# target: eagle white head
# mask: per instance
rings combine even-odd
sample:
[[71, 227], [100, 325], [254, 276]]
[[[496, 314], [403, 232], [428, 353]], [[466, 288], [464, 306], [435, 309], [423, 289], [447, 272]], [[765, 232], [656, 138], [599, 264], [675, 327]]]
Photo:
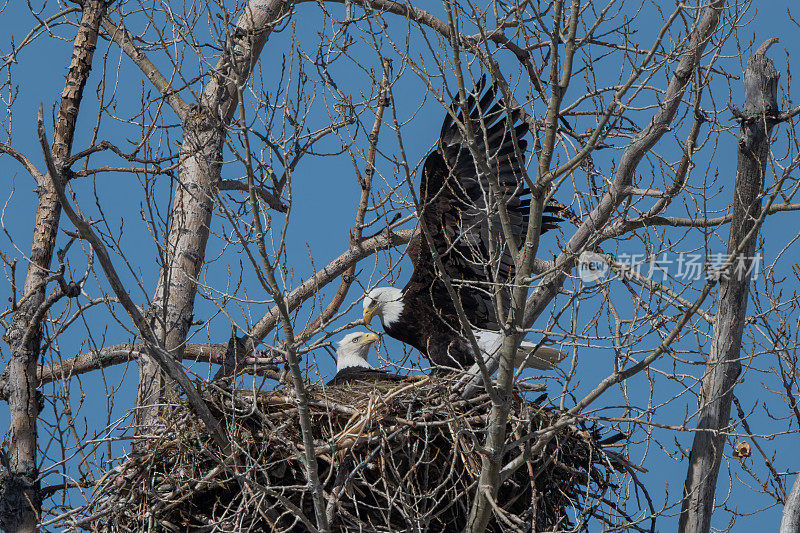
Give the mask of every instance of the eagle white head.
[[394, 287], [380, 287], [372, 289], [364, 298], [363, 303], [363, 317], [365, 324], [370, 324], [373, 318], [377, 315], [381, 319], [383, 326], [389, 326], [398, 320], [403, 310], [404, 306], [402, 299], [403, 295], [401, 290]]
[[370, 369], [374, 368], [367, 361], [370, 345], [379, 340], [379, 335], [369, 332], [351, 332], [339, 341], [337, 352], [337, 373], [346, 368], [357, 367]]

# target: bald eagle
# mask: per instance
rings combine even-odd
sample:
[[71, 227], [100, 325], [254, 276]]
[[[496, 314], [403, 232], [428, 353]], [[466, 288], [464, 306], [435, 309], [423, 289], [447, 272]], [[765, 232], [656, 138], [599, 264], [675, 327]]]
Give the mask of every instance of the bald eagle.
[[[527, 144], [522, 138], [528, 131], [527, 123], [515, 124], [519, 117], [519, 111], [509, 111], [495, 99], [496, 86], [492, 86], [478, 99], [483, 87], [482, 79], [465, 105], [478, 149], [485, 153], [492, 180], [478, 173], [463, 131], [451, 117], [457, 116], [460, 123], [464, 123], [462, 108], [454, 102], [444, 120], [436, 147], [430, 153], [423, 164], [417, 217], [429, 234], [447, 275], [452, 281], [480, 348], [485, 352], [500, 335], [500, 324], [495, 310], [498, 299], [507, 310], [510, 297], [508, 284], [514, 280], [515, 265], [510, 246], [504, 241], [499, 210], [504, 205], [510, 231], [517, 244], [525, 243], [531, 192], [525, 187], [524, 155]], [[421, 235], [408, 244], [408, 254], [414, 265], [414, 271], [405, 288], [381, 287], [371, 290], [363, 299], [363, 319], [367, 325], [377, 315], [390, 336], [414, 347], [427, 356], [433, 365], [467, 369], [474, 361], [473, 351], [444, 283], [438, 274], [428, 241]], [[523, 341], [517, 353], [517, 366], [525, 362], [526, 367], [546, 369], [566, 356], [562, 351]], [[554, 215], [561, 207], [554, 203], [545, 207], [540, 233], [556, 227], [561, 218]]]
[[367, 356], [370, 346], [380, 338], [377, 334], [369, 332], [352, 332], [339, 341], [337, 352], [337, 373], [334, 378], [327, 383], [328, 386], [335, 386], [357, 381], [398, 381], [406, 378], [401, 376], [373, 368], [367, 361]]

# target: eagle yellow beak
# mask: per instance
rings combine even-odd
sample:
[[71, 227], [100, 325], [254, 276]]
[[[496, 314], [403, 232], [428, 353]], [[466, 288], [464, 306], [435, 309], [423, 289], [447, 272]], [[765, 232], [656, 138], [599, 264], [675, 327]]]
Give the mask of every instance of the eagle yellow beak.
[[374, 317], [377, 313], [378, 309], [377, 305], [372, 305], [374, 306], [369, 307], [363, 311], [363, 319], [365, 324], [370, 324]]
[[374, 333], [368, 332], [363, 335], [362, 340], [362, 344], [371, 344], [378, 341], [379, 339], [379, 335]]

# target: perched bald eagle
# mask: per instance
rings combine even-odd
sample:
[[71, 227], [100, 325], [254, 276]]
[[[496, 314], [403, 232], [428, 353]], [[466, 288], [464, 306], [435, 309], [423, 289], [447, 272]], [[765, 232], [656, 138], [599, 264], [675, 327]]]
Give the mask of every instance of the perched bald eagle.
[[[461, 107], [454, 102], [444, 120], [439, 140], [424, 162], [421, 179], [418, 218], [429, 234], [446, 272], [458, 294], [479, 346], [484, 352], [501, 333], [495, 309], [498, 299], [507, 311], [510, 297], [508, 284], [514, 280], [515, 266], [511, 250], [505, 241], [499, 211], [504, 205], [512, 236], [519, 246], [525, 242], [531, 193], [525, 186], [524, 154], [528, 143], [521, 139], [528, 131], [527, 123], [515, 124], [519, 117], [518, 111], [509, 111], [495, 99], [496, 87], [492, 86], [478, 100], [483, 84], [482, 79], [465, 105], [479, 151], [485, 154], [493, 185], [486, 175], [479, 175], [464, 134], [452, 117], [456, 115], [460, 123], [465, 124]], [[379, 316], [387, 334], [414, 347], [427, 356], [433, 365], [467, 369], [474, 361], [473, 351], [445, 286], [438, 274], [428, 241], [421, 235], [408, 244], [408, 254], [415, 267], [410, 280], [402, 290], [392, 287], [381, 287], [371, 290], [363, 299], [363, 319], [368, 325], [375, 316]], [[565, 357], [564, 352], [542, 346], [532, 354], [535, 344], [523, 341], [517, 354], [518, 366], [527, 359], [526, 367], [546, 369]], [[561, 219], [553, 214], [561, 208], [555, 204], [546, 206], [540, 232], [555, 228]]]
[[358, 381], [396, 381], [403, 380], [405, 376], [401, 376], [373, 368], [367, 360], [370, 345], [379, 340], [378, 334], [368, 332], [354, 332], [347, 335], [338, 343], [337, 356], [337, 373], [334, 378], [327, 383], [328, 387]]

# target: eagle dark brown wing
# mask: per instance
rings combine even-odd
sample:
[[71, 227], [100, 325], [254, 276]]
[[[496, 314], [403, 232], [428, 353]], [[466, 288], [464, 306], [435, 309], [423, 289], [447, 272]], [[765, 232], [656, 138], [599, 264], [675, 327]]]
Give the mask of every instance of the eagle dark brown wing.
[[[455, 101], [444, 121], [436, 148], [429, 154], [423, 166], [419, 199], [419, 220], [427, 229], [447, 276], [452, 279], [469, 320], [475, 328], [499, 330], [495, 309], [496, 296], [506, 303], [509, 297], [507, 286], [513, 280], [515, 267], [512, 248], [506, 244], [499, 214], [501, 205], [506, 209], [511, 233], [518, 244], [522, 242], [527, 228], [530, 194], [527, 188], [524, 160], [527, 143], [521, 138], [529, 131], [526, 123], [515, 124], [519, 118], [518, 112], [508, 110], [495, 100], [496, 87], [492, 86], [478, 99], [473, 93], [466, 102], [467, 116], [479, 150], [484, 154], [491, 176], [479, 174], [467, 142], [463, 126], [464, 114]], [[453, 359], [462, 365], [471, 362], [472, 356], [454, 353], [464, 349], [461, 329], [454, 307], [438, 272], [428, 243], [421, 236], [419, 241], [409, 245], [409, 254], [415, 266], [411, 279], [404, 289], [404, 304], [414, 310], [414, 323], [404, 324], [412, 330], [403, 334], [435, 363], [453, 366]], [[542, 233], [555, 227], [561, 219], [551, 214], [559, 208], [548, 206], [542, 221]], [[450, 361], [437, 361], [443, 351], [451, 355]], [[481, 79], [474, 94], [480, 94], [483, 84]]]
[[325, 386], [339, 386], [352, 383], [377, 382], [395, 382], [404, 380], [407, 377], [372, 368], [356, 367], [348, 367], [338, 372]]

